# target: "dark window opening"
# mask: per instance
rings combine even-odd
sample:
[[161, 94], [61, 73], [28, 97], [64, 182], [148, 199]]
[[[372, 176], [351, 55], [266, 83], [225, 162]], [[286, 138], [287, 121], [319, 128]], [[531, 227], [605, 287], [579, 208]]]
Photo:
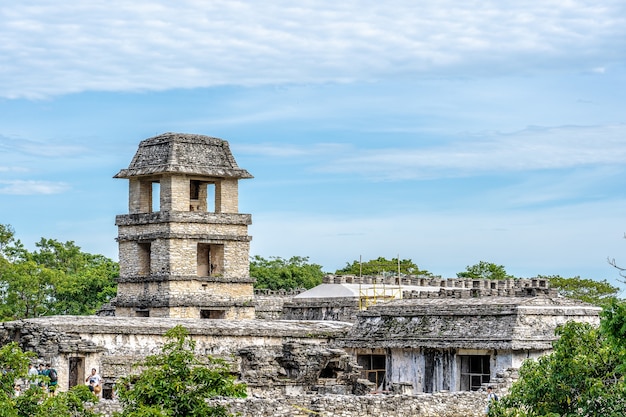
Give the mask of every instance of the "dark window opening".
[[200, 195], [200, 181], [196, 180], [191, 180], [190, 183], [190, 199], [193, 200], [198, 200]]
[[337, 363], [335, 362], [329, 362], [327, 366], [320, 372], [319, 378], [337, 378], [338, 374], [337, 373]]
[[460, 362], [460, 391], [475, 391], [480, 389], [485, 384], [490, 382], [490, 355], [468, 355], [466, 356], [459, 356]]
[[223, 276], [224, 252], [224, 245], [199, 243], [197, 246], [197, 276]]
[[135, 315], [137, 317], [149, 317], [149, 310], [145, 309], [147, 310], [136, 310]]
[[386, 355], [379, 355], [357, 355], [357, 363], [363, 367], [362, 371], [362, 377], [375, 384], [377, 390], [381, 390], [385, 388], [386, 362]]
[[104, 383], [103, 386], [102, 392], [102, 396], [104, 399], [111, 400], [113, 399], [113, 384], [108, 383]]
[[85, 374], [84, 369], [84, 361], [82, 357], [69, 357], [69, 369], [68, 388], [71, 388], [77, 385], [81, 385], [83, 382], [83, 375]]
[[223, 310], [200, 310], [200, 318], [203, 319], [224, 319], [225, 317], [225, 311]]
[[138, 274], [141, 276], [149, 276], [151, 270], [150, 266], [151, 262], [151, 242], [139, 242], [138, 245]]

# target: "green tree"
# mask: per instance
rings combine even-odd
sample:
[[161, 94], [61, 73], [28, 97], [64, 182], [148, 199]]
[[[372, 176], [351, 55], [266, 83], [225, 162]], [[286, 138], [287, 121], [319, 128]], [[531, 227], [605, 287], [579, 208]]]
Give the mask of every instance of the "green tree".
[[322, 283], [324, 274], [320, 265], [309, 263], [309, 257], [293, 256], [287, 260], [280, 257], [271, 257], [267, 259], [257, 255], [250, 260], [250, 275], [256, 279], [255, 288], [276, 290], [278, 289], [311, 288]]
[[509, 395], [490, 409], [490, 416], [504, 417], [615, 416], [626, 416], [626, 384], [624, 378], [625, 363], [626, 307], [623, 301], [612, 300], [602, 313], [601, 327], [597, 328], [586, 323], [570, 322], [556, 329], [556, 334], [559, 338], [554, 344], [554, 352], [535, 360], [525, 360], [519, 372], [520, 378], [512, 386]]
[[336, 271], [335, 274], [368, 275], [382, 275], [386, 274], [395, 275], [400, 271], [400, 274], [417, 275], [432, 275], [429, 271], [420, 269], [411, 259], [406, 259], [398, 260], [398, 258], [387, 259], [383, 257], [380, 257], [366, 262], [362, 262], [355, 260], [350, 263], [346, 263], [345, 267]]
[[177, 416], [195, 417], [216, 416], [230, 416], [225, 408], [207, 405], [206, 399], [217, 396], [246, 397], [246, 388], [244, 384], [237, 383], [226, 362], [206, 356], [205, 361], [201, 361], [194, 355], [195, 343], [189, 336], [186, 329], [179, 325], [165, 332], [166, 340], [161, 354], [148, 356], [139, 366], [142, 371], [137, 375], [130, 375], [119, 380], [115, 387], [123, 407], [122, 413], [116, 413], [115, 417], [154, 417]]
[[583, 279], [578, 276], [570, 278], [566, 278], [556, 275], [546, 276], [538, 275], [539, 278], [549, 279], [550, 287], [558, 290], [559, 294], [566, 297], [583, 301], [592, 304], [600, 306], [605, 305], [611, 301], [616, 299], [619, 288], [612, 285], [605, 280], [599, 281], [588, 279]]
[[462, 278], [479, 279], [502, 280], [512, 278], [514, 277], [507, 273], [504, 266], [484, 261], [480, 261], [478, 264], [467, 266], [465, 271], [457, 273], [457, 277]]
[[41, 239], [36, 245], [37, 249], [33, 252], [26, 251], [20, 241], [15, 238], [15, 233], [10, 225], [0, 225], [0, 320], [9, 320], [58, 314], [75, 315], [93, 314], [104, 303], [108, 302], [116, 294], [116, 285], [115, 278], [119, 276], [119, 265], [106, 257], [83, 252], [73, 241], [62, 243], [52, 239]]

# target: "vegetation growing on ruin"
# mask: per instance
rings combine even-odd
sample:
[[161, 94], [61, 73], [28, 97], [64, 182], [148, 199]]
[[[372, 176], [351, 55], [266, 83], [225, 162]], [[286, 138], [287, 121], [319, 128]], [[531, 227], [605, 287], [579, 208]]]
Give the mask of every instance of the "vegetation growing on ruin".
[[4, 321], [59, 314], [72, 315], [85, 315], [92, 314], [104, 303], [110, 300], [116, 293], [115, 279], [119, 274], [119, 267], [117, 263], [101, 255], [96, 255], [84, 252], [71, 241], [63, 243], [56, 240], [43, 238], [35, 244], [37, 250], [29, 252], [15, 235], [13, 228], [9, 225], [0, 225], [0, 320]]
[[120, 379], [116, 385], [116, 390], [120, 401], [124, 407], [123, 411], [114, 415], [118, 417], [133, 417], [182, 416], [195, 417], [218, 416], [230, 416], [226, 409], [220, 406], [210, 406], [205, 399], [218, 396], [246, 397], [246, 385], [236, 382], [225, 361], [205, 356], [201, 362], [194, 354], [195, 342], [189, 337], [186, 329], [179, 325], [166, 332], [166, 340], [161, 354], [151, 355], [137, 365], [141, 371], [138, 375], [131, 375]]
[[320, 265], [309, 263], [309, 257], [294, 256], [288, 259], [284, 259], [280, 257], [271, 257], [267, 259], [257, 255], [250, 259], [250, 276], [256, 278], [255, 288], [276, 290], [280, 289], [311, 288], [322, 283], [324, 274]]
[[617, 416], [626, 415], [626, 302], [612, 300], [601, 314], [601, 327], [597, 328], [585, 323], [569, 322], [555, 330], [559, 338], [554, 344], [554, 352], [537, 360], [526, 360], [519, 371], [520, 379], [513, 384], [509, 395], [490, 409], [489, 416], [494, 417]]

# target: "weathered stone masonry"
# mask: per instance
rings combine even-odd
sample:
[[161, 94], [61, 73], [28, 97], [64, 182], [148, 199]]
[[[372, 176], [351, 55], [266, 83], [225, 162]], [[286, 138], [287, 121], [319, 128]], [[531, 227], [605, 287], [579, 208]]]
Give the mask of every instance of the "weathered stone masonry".
[[251, 215], [238, 213], [238, 179], [253, 178], [247, 171], [238, 167], [225, 140], [198, 135], [168, 133], [142, 141], [129, 167], [120, 171], [115, 177], [129, 179], [129, 215], [117, 215], [120, 269], [118, 284], [118, 295], [112, 303], [116, 316], [132, 316], [249, 319], [254, 318], [253, 280], [249, 275], [249, 241], [247, 228], [251, 223]]
[[[130, 373], [134, 363], [160, 350], [167, 330], [177, 325], [185, 326], [196, 343], [196, 354], [217, 356], [229, 360], [233, 371], [248, 385], [249, 399], [213, 399], [243, 416], [362, 416], [469, 417], [482, 415], [484, 404], [482, 389], [487, 383], [506, 390], [523, 360], [551, 352], [555, 326], [573, 320], [598, 324], [598, 308], [557, 296], [542, 279], [496, 281], [455, 279], [427, 276], [383, 277], [328, 276], [320, 286], [304, 292], [253, 291], [254, 278], [249, 276], [250, 215], [238, 213], [238, 180], [253, 177], [238, 167], [225, 140], [197, 135], [167, 133], [142, 141], [131, 163], [114, 177], [129, 180], [129, 213], [117, 216], [120, 269], [117, 297], [102, 312], [102, 317], [47, 317], [0, 324], [0, 345], [15, 340], [25, 349], [34, 351], [58, 370], [61, 391], [84, 382], [85, 372], [94, 366], [104, 378], [104, 397], [112, 398], [115, 379]], [[120, 405], [113, 401], [103, 401], [95, 407], [109, 416]]]

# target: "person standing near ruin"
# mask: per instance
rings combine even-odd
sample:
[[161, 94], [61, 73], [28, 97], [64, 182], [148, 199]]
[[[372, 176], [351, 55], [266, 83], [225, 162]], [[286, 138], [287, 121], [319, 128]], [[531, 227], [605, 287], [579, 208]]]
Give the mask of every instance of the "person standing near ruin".
[[492, 403], [498, 401], [498, 396], [493, 391], [493, 387], [488, 385], [487, 390], [487, 394], [488, 392], [487, 399], [487, 405], [485, 409], [485, 414], [488, 415], [490, 406]]
[[86, 383], [88, 383], [90, 391], [92, 391], [98, 397], [101, 391], [101, 386], [102, 378], [97, 372], [96, 368], [92, 368], [91, 373], [85, 380]]
[[30, 384], [31, 387], [35, 387], [37, 384], [38, 377], [39, 373], [36, 368], [35, 364], [31, 363], [30, 365], [29, 363], [28, 377]]
[[49, 380], [48, 385], [48, 389], [50, 396], [54, 396], [58, 385], [58, 375], [56, 369], [52, 368], [50, 363], [49, 362], [46, 366], [46, 368], [45, 375], [48, 376]]

